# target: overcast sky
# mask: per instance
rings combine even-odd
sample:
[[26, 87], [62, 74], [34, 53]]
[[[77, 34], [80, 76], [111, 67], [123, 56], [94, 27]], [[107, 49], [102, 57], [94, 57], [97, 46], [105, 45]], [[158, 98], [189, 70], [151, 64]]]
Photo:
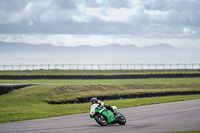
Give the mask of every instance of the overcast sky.
[[88, 45], [97, 46], [116, 43], [124, 45], [127, 44], [133, 44], [139, 46], [147, 46], [162, 43], [170, 44], [176, 47], [200, 47], [200, 0], [0, 0], [0, 41], [11, 42], [23, 42], [35, 44], [52, 44], [58, 46], [63, 45], [67, 46]]

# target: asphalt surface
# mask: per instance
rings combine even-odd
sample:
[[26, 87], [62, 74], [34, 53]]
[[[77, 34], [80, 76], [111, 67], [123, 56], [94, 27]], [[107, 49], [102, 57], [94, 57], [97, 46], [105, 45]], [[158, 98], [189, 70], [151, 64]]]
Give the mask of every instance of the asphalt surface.
[[[0, 83], [0, 86], [11, 86], [24, 85], [40, 85], [40, 83], [20, 83], [22, 84], [18, 83]], [[42, 84], [41, 83], [41, 85], [42, 85]]]
[[110, 133], [114, 133], [118, 132], [123, 133], [158, 133], [178, 131], [191, 130], [200, 130], [200, 99], [198, 100], [193, 100], [178, 102], [159, 104], [129, 108], [121, 109], [117, 111], [121, 112], [127, 119], [127, 124], [122, 126], [117, 124], [111, 125], [104, 127], [99, 126], [95, 121], [95, 120], [90, 118], [88, 113], [66, 116], [49, 118], [43, 119], [31, 120], [19, 122], [6, 123], [0, 124], [0, 133], [59, 133], [103, 133], [101, 132]]

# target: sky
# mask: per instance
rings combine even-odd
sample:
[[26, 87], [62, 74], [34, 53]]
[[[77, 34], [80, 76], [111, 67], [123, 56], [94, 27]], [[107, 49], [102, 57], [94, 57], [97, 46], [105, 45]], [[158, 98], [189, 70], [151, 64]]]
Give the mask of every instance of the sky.
[[84, 45], [99, 46], [111, 44], [122, 44], [120, 45], [132, 44], [140, 47], [153, 45], [161, 43], [169, 44], [178, 47], [196, 47], [200, 48], [200, 0], [0, 0], [0, 41], [7, 42], [21, 42], [35, 44], [51, 44], [57, 46], [75, 46]]

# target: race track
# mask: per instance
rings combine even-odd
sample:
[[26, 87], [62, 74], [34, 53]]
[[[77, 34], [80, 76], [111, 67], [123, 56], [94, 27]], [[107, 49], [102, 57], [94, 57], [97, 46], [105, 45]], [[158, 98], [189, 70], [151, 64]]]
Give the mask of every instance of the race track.
[[117, 110], [120, 112], [127, 118], [127, 123], [123, 127], [117, 124], [104, 127], [99, 126], [95, 121], [95, 120], [90, 118], [88, 113], [66, 116], [50, 118], [33, 120], [18, 122], [6, 123], [0, 124], [0, 133], [14, 133], [12, 132], [19, 133], [117, 133], [115, 132], [124, 133], [159, 133], [176, 131], [191, 130], [195, 130], [200, 129], [200, 100], [193, 100], [178, 102], [151, 105], [147, 106], [136, 107]]

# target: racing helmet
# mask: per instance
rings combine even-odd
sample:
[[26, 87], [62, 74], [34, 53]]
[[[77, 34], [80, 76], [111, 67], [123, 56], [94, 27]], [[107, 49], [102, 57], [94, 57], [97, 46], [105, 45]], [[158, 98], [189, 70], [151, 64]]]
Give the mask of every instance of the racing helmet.
[[91, 105], [96, 104], [94, 103], [98, 103], [98, 99], [96, 98], [92, 98], [90, 101]]

